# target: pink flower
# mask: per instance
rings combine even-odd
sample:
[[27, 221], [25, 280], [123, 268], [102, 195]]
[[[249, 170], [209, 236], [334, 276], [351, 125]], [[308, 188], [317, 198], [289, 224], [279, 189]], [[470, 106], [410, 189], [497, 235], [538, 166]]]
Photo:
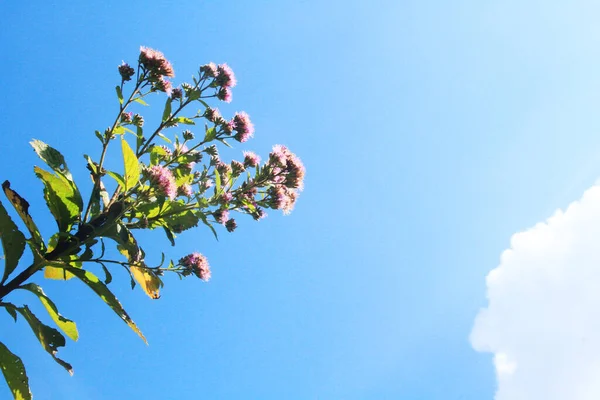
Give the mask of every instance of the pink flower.
[[229, 219], [229, 211], [226, 209], [220, 209], [213, 212], [213, 215], [216, 221], [224, 225]]
[[225, 63], [218, 65], [217, 70], [217, 74], [216, 78], [217, 84], [225, 88], [235, 87], [237, 83], [235, 76], [231, 68]]
[[235, 220], [234, 219], [230, 219], [226, 222], [225, 226], [228, 232], [232, 232], [237, 228], [237, 224]]
[[260, 157], [253, 152], [249, 151], [245, 151], [243, 152], [244, 158], [244, 165], [247, 167], [256, 167], [260, 162]]
[[157, 190], [164, 195], [172, 200], [177, 196], [177, 186], [173, 175], [170, 170], [160, 165], [156, 165], [151, 167], [148, 171], [150, 176], [150, 180]]
[[123, 81], [130, 81], [132, 76], [135, 74], [135, 70], [128, 64], [124, 62], [118, 67], [118, 70], [121, 76]]
[[178, 188], [178, 194], [190, 197], [193, 195], [193, 190], [191, 185], [187, 184], [184, 184]]
[[228, 203], [232, 201], [233, 200], [233, 196], [231, 192], [224, 192], [221, 196], [221, 197], [220, 201], [223, 203]]
[[211, 62], [211, 63], [201, 66], [200, 71], [205, 73], [206, 76], [215, 78], [218, 74], [217, 67], [215, 63]]
[[232, 95], [231, 90], [227, 87], [223, 87], [218, 91], [217, 96], [218, 99], [227, 103], [230, 103], [232, 99]]
[[215, 108], [215, 109], [208, 107], [205, 110], [204, 115], [207, 120], [211, 122], [216, 122], [219, 118], [220, 120], [221, 116], [219, 110]]
[[180, 259], [179, 263], [190, 271], [194, 273], [197, 277], [207, 282], [210, 279], [211, 275], [210, 267], [206, 258], [206, 257], [199, 253], [195, 252]]
[[253, 136], [254, 132], [254, 127], [247, 113], [245, 112], [235, 113], [232, 122], [234, 129], [237, 133], [234, 138], [240, 142], [244, 142]]
[[162, 77], [163, 76], [174, 77], [174, 71], [170, 62], [167, 60], [162, 52], [149, 48], [141, 46], [140, 50], [140, 54], [139, 61], [151, 74]]
[[154, 82], [153, 83], [153, 89], [167, 93], [170, 96], [172, 92], [172, 83], [168, 80], [161, 76], [159, 79]]

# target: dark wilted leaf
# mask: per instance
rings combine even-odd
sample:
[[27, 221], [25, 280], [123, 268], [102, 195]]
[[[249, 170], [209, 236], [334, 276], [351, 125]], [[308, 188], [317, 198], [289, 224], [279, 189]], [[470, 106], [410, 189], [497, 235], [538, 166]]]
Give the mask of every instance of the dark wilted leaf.
[[32, 236], [33, 241], [43, 250], [45, 246], [39, 230], [33, 220], [28, 211], [29, 207], [29, 203], [17, 193], [10, 188], [10, 182], [5, 180], [2, 186], [5, 194], [23, 221]]
[[25, 238], [23, 234], [12, 220], [1, 202], [0, 203], [0, 239], [2, 243], [5, 261], [5, 266], [1, 283], [5, 282], [8, 277], [14, 270], [16, 268], [25, 248]]

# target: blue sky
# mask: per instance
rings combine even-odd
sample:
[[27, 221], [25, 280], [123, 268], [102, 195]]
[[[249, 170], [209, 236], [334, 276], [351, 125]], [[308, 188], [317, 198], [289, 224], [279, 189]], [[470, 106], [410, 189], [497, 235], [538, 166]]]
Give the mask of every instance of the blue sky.
[[[148, 348], [83, 286], [73, 282], [40, 282], [66, 316], [78, 322], [80, 340], [60, 352], [76, 369], [72, 378], [52, 362], [25, 327], [3, 316], [2, 340], [26, 361], [33, 393], [40, 399], [176, 398], [181, 399], [493, 399], [497, 384], [491, 354], [475, 352], [468, 341], [476, 314], [486, 303], [486, 274], [496, 266], [513, 233], [529, 227], [575, 199], [600, 176], [600, 144], [598, 110], [600, 87], [599, 6], [589, 1], [427, 1], [398, 1], [204, 2], [15, 2], [1, 4], [0, 49], [3, 54], [0, 109], [2, 119], [0, 171], [31, 204], [46, 236], [51, 234], [52, 222], [43, 209], [42, 190], [31, 169], [40, 163], [27, 142], [36, 137], [63, 151], [77, 180], [87, 181], [82, 153], [98, 156], [100, 149], [93, 134], [114, 120], [118, 63], [136, 61], [140, 44], [159, 49], [173, 62], [177, 82], [185, 81], [206, 61], [227, 62], [239, 78], [232, 103], [221, 111], [247, 110], [256, 126], [256, 138], [231, 152], [232, 158], [248, 148], [266, 156], [274, 143], [284, 144], [301, 157], [307, 168], [306, 186], [292, 215], [284, 217], [273, 211], [260, 224], [242, 217], [239, 230], [217, 241], [203, 228], [181, 234], [177, 247], [171, 248], [160, 231], [143, 237], [150, 256], [158, 257], [161, 249], [174, 259], [196, 249], [209, 257], [214, 277], [209, 283], [167, 277], [161, 300], [151, 301], [140, 290], [130, 291], [126, 277], [117, 275], [112, 288], [149, 340]], [[156, 103], [144, 112], [157, 115], [162, 108]], [[118, 150], [107, 161], [118, 167]]]

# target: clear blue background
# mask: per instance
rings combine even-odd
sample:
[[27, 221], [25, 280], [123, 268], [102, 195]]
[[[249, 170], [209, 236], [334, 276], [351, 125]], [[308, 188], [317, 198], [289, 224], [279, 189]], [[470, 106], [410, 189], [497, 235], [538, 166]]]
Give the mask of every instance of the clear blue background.
[[[36, 399], [410, 399], [477, 400], [494, 398], [495, 378], [490, 355], [474, 353], [467, 340], [476, 311], [485, 304], [485, 274], [495, 266], [512, 233], [528, 227], [573, 200], [600, 175], [599, 103], [600, 31], [597, 21], [600, 7], [593, 1], [358, 1], [119, 1], [99, 2], [3, 2], [0, 6], [1, 93], [0, 172], [29, 202], [47, 238], [54, 227], [43, 205], [40, 183], [33, 178], [32, 166], [41, 164], [26, 142], [37, 137], [63, 151], [79, 182], [87, 182], [82, 154], [100, 155], [94, 132], [112, 123], [117, 107], [114, 91], [121, 61], [135, 62], [140, 44], [162, 50], [175, 66], [177, 82], [187, 81], [201, 63], [229, 62], [239, 79], [231, 104], [222, 111], [247, 110], [257, 128], [256, 138], [229, 155], [239, 157], [243, 148], [267, 155], [273, 143], [287, 144], [307, 165], [306, 189], [289, 218], [273, 212], [261, 223], [242, 218], [235, 235], [222, 231], [219, 243], [203, 228], [181, 234], [177, 248], [171, 248], [160, 231], [143, 237], [151, 259], [158, 260], [162, 250], [174, 259], [197, 249], [208, 256], [214, 273], [211, 283], [167, 277], [161, 300], [152, 301], [139, 290], [130, 291], [124, 271], [116, 271], [113, 289], [151, 343], [147, 348], [102, 302], [78, 282], [41, 282], [65, 315], [78, 321], [81, 339], [60, 352], [76, 367], [71, 378], [40, 348], [26, 326], [2, 315], [1, 340], [25, 360]], [[151, 99], [152, 106], [144, 111], [156, 117], [164, 100]], [[120, 153], [115, 146], [108, 164], [119, 169]], [[30, 300], [43, 315], [34, 298], [16, 294], [14, 302]], [[11, 396], [2, 382], [0, 399]]]

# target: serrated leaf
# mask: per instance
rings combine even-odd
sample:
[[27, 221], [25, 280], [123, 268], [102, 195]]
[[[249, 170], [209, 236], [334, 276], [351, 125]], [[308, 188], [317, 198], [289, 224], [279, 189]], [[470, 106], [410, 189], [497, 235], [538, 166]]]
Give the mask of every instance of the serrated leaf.
[[125, 186], [125, 182], [123, 176], [115, 172], [111, 171], [106, 171], [107, 174], [111, 177], [116, 180], [118, 184], [124, 187]]
[[168, 120], [171, 115], [172, 107], [172, 99], [170, 98], [169, 97], [166, 101], [164, 109], [162, 118], [162, 122], [164, 122]]
[[147, 345], [147, 340], [139, 329], [123, 308], [122, 306], [115, 296], [108, 288], [105, 284], [101, 282], [99, 278], [89, 271], [75, 268], [68, 266], [63, 267], [66, 269], [78, 278], [94, 291], [131, 329], [143, 339]]
[[119, 101], [120, 104], [123, 104], [123, 98], [122, 91], [120, 86], [116, 86], [116, 91]]
[[54, 217], [61, 232], [69, 232], [74, 222], [78, 220], [81, 210], [80, 205], [74, 200], [76, 195], [70, 182], [60, 175], [55, 175], [44, 170], [36, 166], [33, 171], [44, 184], [44, 196], [49, 209]]
[[26, 226], [36, 244], [43, 250], [45, 246], [39, 230], [33, 220], [28, 211], [29, 207], [29, 203], [17, 193], [10, 188], [10, 183], [7, 179], [2, 185], [3, 190], [9, 201], [13, 206]]
[[0, 283], [4, 283], [8, 277], [14, 270], [17, 266], [25, 248], [25, 237], [12, 220], [2, 203], [0, 201], [0, 239], [2, 243], [5, 261], [5, 265], [2, 279]]
[[44, 292], [41, 287], [33, 283], [29, 283], [19, 287], [22, 289], [27, 290], [36, 295], [40, 300], [52, 319], [63, 332], [70, 338], [76, 342], [78, 339], [78, 331], [75, 323], [72, 321], [64, 317], [59, 313], [55, 304]]
[[0, 344], [0, 368], [15, 400], [32, 400], [32, 395], [29, 386], [29, 382], [24, 365], [21, 359], [10, 351], [1, 341]]
[[124, 175], [125, 191], [135, 187], [139, 181], [141, 171], [139, 163], [135, 154], [129, 145], [127, 141], [123, 139], [121, 142], [123, 154], [125, 171]]
[[73, 372], [72, 366], [68, 363], [56, 356], [59, 347], [64, 347], [66, 343], [64, 336], [57, 330], [42, 323], [30, 310], [26, 304], [25, 306], [16, 308], [16, 311], [20, 313], [28, 322], [33, 332], [46, 352], [50, 354], [56, 362], [68, 371], [72, 376]]
[[130, 270], [133, 276], [147, 295], [153, 299], [157, 299], [161, 297], [159, 292], [162, 285], [162, 281], [155, 273], [148, 269], [143, 267], [131, 266]]

